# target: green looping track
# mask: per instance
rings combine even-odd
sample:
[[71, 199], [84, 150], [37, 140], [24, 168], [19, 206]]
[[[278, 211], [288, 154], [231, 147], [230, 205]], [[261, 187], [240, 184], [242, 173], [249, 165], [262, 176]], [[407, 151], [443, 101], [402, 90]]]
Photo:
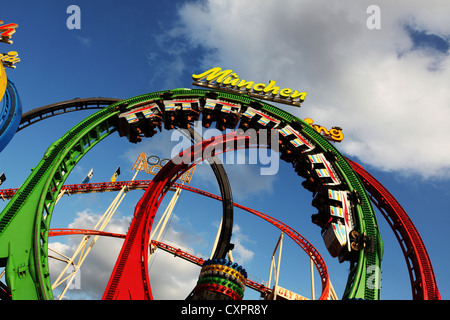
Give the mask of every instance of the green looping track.
[[[98, 143], [116, 131], [117, 118], [120, 105], [130, 109], [136, 104], [164, 99], [164, 94], [171, 93], [171, 99], [185, 96], [205, 97], [210, 90], [192, 89], [175, 89], [141, 95], [115, 103], [96, 112], [75, 126], [49, 147], [40, 161], [15, 195], [0, 214], [0, 267], [6, 268], [6, 281], [13, 299], [20, 300], [28, 299], [39, 300], [53, 299], [49, 273], [47, 249], [49, 227], [56, 198], [70, 172], [85, 154]], [[334, 146], [303, 121], [276, 107], [246, 96], [216, 91], [218, 98], [230, 99], [247, 106], [253, 101], [260, 103], [263, 111], [287, 124], [297, 122], [303, 125], [302, 133], [322, 152], [331, 150], [337, 160], [333, 163], [334, 169], [338, 171], [349, 191], [358, 191], [362, 201], [356, 206], [357, 226], [361, 234], [368, 236], [373, 240], [373, 250], [359, 250], [357, 257], [350, 262], [350, 271], [343, 299], [360, 299], [376, 300], [380, 298], [380, 290], [377, 285], [383, 252], [383, 246], [374, 210], [364, 187], [358, 176], [347, 161]]]

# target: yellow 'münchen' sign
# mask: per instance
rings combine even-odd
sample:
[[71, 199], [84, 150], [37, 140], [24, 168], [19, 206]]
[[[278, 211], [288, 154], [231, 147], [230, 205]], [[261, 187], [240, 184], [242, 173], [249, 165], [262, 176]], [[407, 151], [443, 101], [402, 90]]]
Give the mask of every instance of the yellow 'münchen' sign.
[[194, 81], [193, 85], [210, 88], [212, 88], [239, 93], [243, 93], [258, 98], [291, 105], [298, 106], [305, 100], [307, 93], [287, 88], [281, 88], [276, 85], [276, 81], [270, 80], [269, 83], [256, 83], [253, 81], [247, 81], [238, 77], [239, 76], [230, 69], [223, 70], [219, 67], [215, 67], [197, 75], [193, 73], [192, 77]]

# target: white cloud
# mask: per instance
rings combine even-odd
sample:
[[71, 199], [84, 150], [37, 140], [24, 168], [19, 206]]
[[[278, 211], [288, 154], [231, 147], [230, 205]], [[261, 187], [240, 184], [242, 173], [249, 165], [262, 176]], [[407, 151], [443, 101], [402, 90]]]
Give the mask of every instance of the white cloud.
[[175, 257], [171, 254], [161, 251], [157, 251], [154, 262], [151, 262], [151, 267], [149, 271], [149, 275], [154, 299], [159, 300], [184, 300], [195, 286], [200, 272], [200, 267], [195, 265], [180, 258]]
[[201, 46], [205, 49], [201, 67], [206, 69], [215, 66], [232, 69], [242, 78], [263, 82], [272, 79], [278, 80], [279, 85], [307, 91], [308, 96], [300, 110], [288, 109], [301, 118], [312, 117], [316, 122], [329, 127], [337, 125], [344, 129], [345, 139], [338, 147], [344, 154], [358, 157], [360, 161], [384, 170], [395, 171], [406, 174], [416, 174], [425, 178], [442, 177], [449, 178], [450, 149], [447, 138], [447, 123], [450, 118], [450, 91], [445, 88], [450, 76], [449, 55], [417, 50], [413, 50], [411, 38], [405, 29], [406, 25], [438, 35], [448, 40], [450, 35], [448, 20], [450, 10], [445, 1], [415, 1], [377, 2], [381, 10], [381, 30], [369, 30], [366, 26], [368, 2], [342, 1], [338, 2], [320, 1], [270, 1], [266, 0], [232, 1], [212, 0], [205, 3], [187, 3], [180, 10], [180, 23], [186, 31], [183, 35], [193, 47]]
[[234, 262], [235, 261], [241, 265], [245, 265], [253, 259], [255, 252], [245, 247], [244, 244], [251, 241], [241, 230], [240, 226], [234, 223], [233, 230], [233, 236], [231, 241], [234, 245], [234, 248], [232, 252]]

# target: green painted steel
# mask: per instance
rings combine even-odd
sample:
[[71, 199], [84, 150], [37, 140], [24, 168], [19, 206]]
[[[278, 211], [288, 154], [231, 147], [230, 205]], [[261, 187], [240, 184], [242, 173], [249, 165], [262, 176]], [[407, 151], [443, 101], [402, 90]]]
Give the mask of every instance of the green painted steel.
[[[164, 99], [165, 94], [172, 94], [171, 98], [186, 96], [194, 96], [203, 97], [211, 91], [199, 89], [176, 89], [146, 94], [117, 102], [100, 110], [79, 123], [49, 147], [41, 160], [11, 200], [0, 214], [0, 267], [6, 268], [6, 281], [13, 299], [53, 299], [49, 274], [47, 248], [49, 226], [56, 198], [71, 171], [84, 155], [98, 143], [111, 134], [116, 131], [115, 124], [120, 110], [132, 108], [136, 104], [148, 101]], [[303, 125], [303, 133], [319, 148], [323, 151], [331, 150], [337, 159], [335, 164], [350, 191], [357, 190], [362, 199], [362, 205], [357, 205], [358, 225], [362, 233], [373, 239], [375, 250], [361, 250], [357, 260], [352, 262], [346, 289], [343, 298], [347, 299], [358, 298], [374, 300], [380, 297], [379, 287], [373, 281], [381, 267], [383, 246], [374, 211], [365, 189], [358, 176], [337, 149], [305, 122], [278, 108], [247, 96], [215, 91], [222, 98], [231, 99], [246, 105], [256, 101], [263, 105], [262, 110], [287, 123], [295, 121]]]
[[343, 297], [345, 299], [359, 299], [378, 300], [380, 297], [379, 279], [381, 271], [381, 262], [384, 250], [381, 236], [379, 231], [376, 217], [369, 197], [362, 182], [349, 163], [331, 143], [323, 137], [303, 120], [295, 117], [285, 111], [265, 103], [261, 103], [265, 106], [262, 109], [275, 115], [289, 123], [293, 121], [300, 122], [303, 126], [303, 132], [318, 146], [324, 151], [331, 150], [337, 159], [336, 164], [350, 191], [357, 191], [361, 198], [362, 204], [357, 206], [358, 221], [360, 230], [366, 235], [372, 238], [374, 248], [373, 252], [369, 251], [361, 251], [357, 262], [352, 263], [346, 288]]

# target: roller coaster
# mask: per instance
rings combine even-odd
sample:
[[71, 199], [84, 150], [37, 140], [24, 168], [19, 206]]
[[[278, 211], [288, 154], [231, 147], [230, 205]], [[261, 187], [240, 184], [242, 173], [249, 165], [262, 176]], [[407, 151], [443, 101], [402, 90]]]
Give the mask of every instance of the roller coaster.
[[[335, 251], [335, 243], [329, 247], [330, 253], [341, 261], [349, 261], [350, 270], [342, 299], [380, 299], [380, 289], [368, 285], [368, 269], [374, 266], [381, 267], [383, 247], [372, 203], [381, 211], [396, 235], [405, 257], [410, 277], [413, 299], [431, 300], [440, 298], [431, 263], [419, 234], [406, 213], [391, 194], [373, 177], [359, 165], [341, 155], [335, 147], [307, 123], [274, 106], [242, 94], [233, 94], [217, 90], [175, 89], [146, 94], [124, 100], [103, 98], [75, 99], [36, 109], [21, 116], [17, 113], [2, 123], [2, 129], [10, 125], [18, 131], [33, 123], [55, 115], [90, 108], [99, 110], [75, 126], [48, 148], [42, 159], [19, 189], [1, 190], [2, 197], [10, 199], [0, 216], [0, 265], [5, 268], [6, 284], [2, 283], [2, 297], [14, 299], [53, 299], [48, 263], [48, 237], [56, 234], [49, 226], [58, 195], [64, 187], [72, 193], [81, 192], [85, 190], [112, 191], [122, 187], [146, 189], [138, 204], [128, 234], [119, 236], [126, 239], [104, 294], [104, 299], [125, 299], [130, 296], [139, 299], [152, 299], [152, 295], [146, 262], [150, 231], [155, 213], [164, 196], [172, 188], [180, 186], [174, 181], [184, 172], [203, 159], [204, 149], [213, 147], [217, 154], [240, 148], [272, 148], [270, 141], [251, 141], [245, 130], [268, 130], [279, 135], [280, 158], [293, 166], [295, 172], [303, 181], [302, 186], [315, 195], [314, 206], [318, 209], [320, 218], [331, 218], [332, 222], [319, 223], [322, 234], [329, 234], [338, 228], [345, 230], [343, 244]], [[199, 118], [205, 128], [215, 123], [219, 130], [241, 130], [245, 134], [225, 134], [222, 139], [201, 141], [193, 138], [193, 146], [182, 154], [193, 161], [176, 165], [172, 158], [151, 181], [138, 181], [64, 186], [67, 176], [84, 155], [105, 138], [114, 133], [135, 143], [155, 135], [158, 129], [188, 129]], [[324, 279], [321, 299], [328, 299], [328, 276], [326, 266], [320, 262], [320, 255], [299, 233], [275, 219], [247, 208], [253, 213], [271, 222], [285, 232], [310, 254], [314, 252], [316, 266]], [[226, 191], [226, 179], [223, 174], [216, 174], [222, 193], [221, 197], [187, 186], [181, 187], [223, 201], [225, 224], [232, 224], [232, 206], [237, 206]], [[222, 229], [219, 245], [214, 258], [222, 261], [229, 248], [230, 229], [230, 225]], [[9, 97], [4, 102], [6, 111], [19, 101], [17, 93], [12, 84], [8, 88]], [[342, 212], [346, 203], [352, 218], [351, 230], [342, 229], [345, 222], [336, 212]], [[217, 283], [207, 285], [203, 287], [237, 298], [236, 294]], [[197, 260], [207, 270], [214, 268], [224, 270], [219, 264]], [[339, 207], [336, 196], [348, 198]], [[191, 298], [198, 292], [193, 290]], [[79, 232], [96, 232], [84, 230]]]

